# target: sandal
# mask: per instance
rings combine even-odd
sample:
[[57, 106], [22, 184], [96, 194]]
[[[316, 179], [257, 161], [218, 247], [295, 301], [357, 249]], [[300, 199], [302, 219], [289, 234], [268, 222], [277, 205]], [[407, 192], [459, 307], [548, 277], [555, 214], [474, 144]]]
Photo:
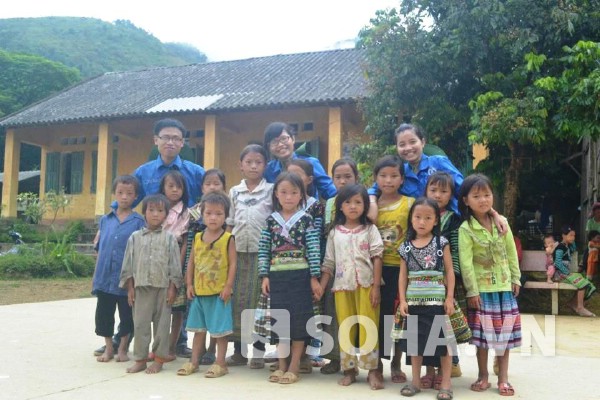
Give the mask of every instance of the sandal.
[[304, 374], [308, 374], [312, 373], [313, 367], [310, 359], [306, 356], [302, 356], [300, 360], [299, 371], [299, 373]]
[[228, 369], [221, 366], [217, 364], [213, 364], [205, 373], [205, 377], [208, 378], [216, 378], [221, 377], [227, 374], [228, 374]]
[[265, 366], [265, 362], [263, 358], [252, 358], [250, 361], [249, 368], [252, 369], [263, 369]]
[[498, 386], [499, 394], [502, 396], [513, 396], [515, 392], [514, 389], [510, 383], [506, 382], [507, 383], [499, 383]]
[[355, 370], [354, 369], [350, 370], [344, 371], [344, 377], [339, 380], [338, 379], [338, 384], [342, 386], [349, 386], [354, 383], [356, 382], [356, 377], [359, 373]]
[[484, 382], [480, 377], [476, 382], [472, 383], [470, 387], [471, 390], [477, 392], [481, 392], [485, 391], [491, 387], [491, 384], [488, 382]]
[[185, 362], [177, 371], [177, 375], [182, 376], [188, 376], [198, 371], [199, 367], [198, 366], [194, 366], [191, 362]]
[[284, 374], [283, 374], [279, 380], [279, 384], [292, 384], [298, 382], [300, 379], [300, 375], [289, 371]]
[[369, 383], [372, 390], [379, 390], [384, 388], [383, 377], [382, 373], [378, 370], [370, 370], [367, 377], [367, 382]]
[[401, 395], [407, 397], [411, 397], [420, 392], [421, 392], [421, 389], [415, 386], [411, 383], [404, 386], [402, 388], [400, 392]]
[[435, 391], [436, 390], [441, 390], [442, 376], [439, 374], [437, 374], [434, 379], [433, 382]]
[[215, 353], [209, 352], [205, 352], [202, 356], [200, 361], [200, 365], [210, 365], [214, 364], [216, 360]]
[[238, 353], [234, 353], [233, 355], [226, 358], [226, 362], [227, 366], [243, 366], [247, 365], [248, 361], [248, 359], [244, 357], [240, 354]]
[[279, 382], [281, 378], [284, 374], [284, 371], [277, 369], [270, 374], [268, 378], [268, 381], [272, 383], [279, 383]]
[[453, 391], [450, 389], [439, 389], [437, 396], [437, 400], [452, 400], [453, 398]]
[[421, 383], [420, 386], [421, 389], [432, 389], [434, 384], [434, 379], [436, 378], [432, 375], [425, 375], [420, 378]]
[[337, 373], [341, 370], [340, 361], [338, 360], [331, 360], [329, 363], [319, 369], [322, 374], [333, 374]]

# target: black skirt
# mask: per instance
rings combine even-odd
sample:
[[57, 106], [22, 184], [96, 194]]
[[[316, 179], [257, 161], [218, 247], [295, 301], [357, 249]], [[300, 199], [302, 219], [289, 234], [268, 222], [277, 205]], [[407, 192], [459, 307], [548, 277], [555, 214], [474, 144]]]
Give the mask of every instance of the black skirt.
[[[424, 363], [427, 359], [427, 365], [439, 366], [439, 357], [448, 355], [447, 345], [452, 343], [453, 333], [449, 321], [445, 316], [444, 306], [409, 306], [409, 316], [417, 316], [417, 321], [416, 326], [411, 326], [412, 318], [404, 318], [403, 323], [403, 334], [404, 338], [400, 340], [400, 346], [403, 352], [407, 353], [407, 364], [410, 365], [409, 356], [424, 356]], [[450, 337], [445, 337], [441, 326], [445, 326]], [[434, 341], [437, 337], [437, 341], [427, 346], [430, 336]], [[431, 336], [432, 327], [436, 330]], [[436, 317], [443, 318], [436, 321]]]

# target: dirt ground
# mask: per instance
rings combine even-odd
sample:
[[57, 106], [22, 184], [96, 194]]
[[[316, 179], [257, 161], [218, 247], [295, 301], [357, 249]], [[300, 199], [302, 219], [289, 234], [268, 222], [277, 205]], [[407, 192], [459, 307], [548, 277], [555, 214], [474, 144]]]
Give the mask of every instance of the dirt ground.
[[41, 302], [82, 298], [91, 297], [91, 277], [87, 278], [63, 279], [43, 279], [21, 280], [0, 280], [0, 305]]

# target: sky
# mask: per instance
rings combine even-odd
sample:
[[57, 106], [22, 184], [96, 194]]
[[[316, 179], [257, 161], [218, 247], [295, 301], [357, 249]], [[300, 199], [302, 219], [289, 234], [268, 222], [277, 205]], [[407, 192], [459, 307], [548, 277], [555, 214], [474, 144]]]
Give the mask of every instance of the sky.
[[335, 49], [351, 47], [361, 28], [367, 25], [377, 10], [397, 7], [401, 0], [196, 0], [168, 0], [148, 1], [126, 0], [19, 0], [3, 2], [0, 8], [0, 18], [60, 16], [93, 17], [109, 22], [120, 19], [129, 20], [135, 25], [150, 33], [163, 42], [179, 42], [191, 44], [207, 55], [209, 61], [221, 61], [263, 56]]

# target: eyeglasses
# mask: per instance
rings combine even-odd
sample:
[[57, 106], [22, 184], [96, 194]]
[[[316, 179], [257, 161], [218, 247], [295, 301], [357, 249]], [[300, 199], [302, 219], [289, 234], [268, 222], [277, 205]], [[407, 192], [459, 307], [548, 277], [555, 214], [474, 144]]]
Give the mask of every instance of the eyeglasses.
[[275, 147], [280, 144], [287, 144], [292, 138], [291, 136], [287, 135], [282, 135], [277, 138], [272, 139], [269, 143], [270, 148], [271, 147]]
[[158, 136], [160, 140], [161, 140], [166, 143], [170, 142], [174, 143], [178, 143], [176, 144], [183, 142], [183, 138], [175, 136]]

